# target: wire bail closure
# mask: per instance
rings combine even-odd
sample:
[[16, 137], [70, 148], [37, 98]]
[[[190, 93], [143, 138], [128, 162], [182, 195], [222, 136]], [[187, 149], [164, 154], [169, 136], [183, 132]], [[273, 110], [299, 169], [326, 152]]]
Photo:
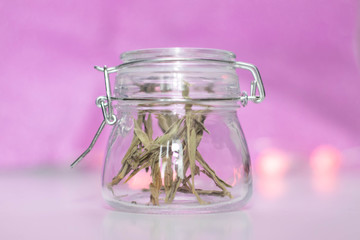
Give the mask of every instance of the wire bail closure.
[[110, 84], [108, 68], [107, 69], [106, 64], [103, 68], [96, 66], [94, 68], [100, 71], [103, 71], [104, 73], [106, 96], [99, 96], [96, 100], [96, 105], [102, 110], [103, 118], [104, 118], [93, 139], [89, 147], [71, 164], [71, 167], [74, 167], [76, 165], [91, 151], [97, 140], [104, 128], [106, 124], [111, 125], [115, 124], [117, 120], [116, 116], [113, 112], [111, 93], [111, 84]]
[[[100, 125], [90, 145], [71, 165], [72, 168], [79, 163], [92, 149], [106, 124], [111, 125], [115, 124], [117, 120], [116, 116], [114, 113], [112, 103], [111, 85], [110, 83], [109, 74], [116, 72], [123, 68], [133, 64], [147, 62], [161, 62], [184, 61], [204, 61], [226, 63], [233, 65], [235, 68], [239, 68], [249, 70], [252, 74], [254, 78], [251, 83], [250, 88], [250, 97], [246, 91], [242, 91], [238, 98], [222, 99], [223, 100], [239, 100], [241, 104], [244, 108], [246, 106], [249, 100], [255, 103], [259, 103], [263, 101], [265, 97], [265, 92], [262, 80], [259, 72], [256, 66], [248, 63], [213, 59], [191, 58], [159, 58], [157, 59], [146, 59], [128, 62], [121, 64], [117, 66], [108, 68], [106, 65], [104, 67], [94, 66], [95, 69], [104, 73], [106, 96], [99, 96], [96, 100], [96, 105], [101, 108], [104, 119]], [[182, 102], [189, 102], [198, 100], [200, 99], [182, 99]], [[118, 100], [130, 100], [132, 99], [120, 98], [115, 98]], [[138, 100], [147, 100], [145, 99], [135, 99]]]

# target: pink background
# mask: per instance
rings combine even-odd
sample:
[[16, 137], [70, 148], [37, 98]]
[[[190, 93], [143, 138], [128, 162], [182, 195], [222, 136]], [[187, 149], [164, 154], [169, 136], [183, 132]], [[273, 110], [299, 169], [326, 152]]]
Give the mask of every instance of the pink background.
[[[105, 93], [102, 74], [94, 70], [93, 65], [116, 65], [120, 63], [119, 56], [121, 52], [144, 48], [169, 47], [194, 47], [226, 49], [235, 52], [238, 60], [255, 64], [260, 69], [268, 97], [259, 105], [250, 104], [239, 112], [240, 120], [246, 134], [251, 154], [255, 162], [260, 153], [269, 148], [278, 148], [295, 158], [305, 159], [320, 145], [330, 145], [340, 152], [344, 161], [358, 160], [360, 156], [360, 101], [358, 95], [360, 88], [359, 55], [359, 3], [354, 0], [275, 0], [237, 1], [233, 0], [219, 1], [191, 0], [173, 1], [68, 1], [19, 1], [15, 0], [0, 2], [0, 90], [1, 126], [0, 149], [0, 165], [3, 169], [30, 167], [44, 165], [67, 166], [86, 148], [102, 119], [101, 112], [94, 104], [96, 97]], [[85, 162], [93, 166], [101, 164], [107, 139], [108, 129]], [[242, 83], [243, 90], [249, 88], [249, 80]]]

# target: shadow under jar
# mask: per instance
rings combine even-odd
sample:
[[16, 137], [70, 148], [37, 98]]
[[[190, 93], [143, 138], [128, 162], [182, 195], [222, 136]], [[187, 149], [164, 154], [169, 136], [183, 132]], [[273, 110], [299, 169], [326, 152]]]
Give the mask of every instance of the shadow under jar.
[[[115, 209], [128, 212], [173, 214], [222, 212], [239, 209], [248, 201], [252, 191], [252, 180], [250, 159], [245, 138], [236, 113], [240, 106], [245, 106], [248, 101], [259, 102], [266, 96], [258, 70], [251, 64], [236, 62], [234, 53], [222, 50], [182, 48], [169, 48], [167, 49], [153, 49], [124, 52], [121, 57], [123, 64], [111, 69], [102, 68], [106, 76], [109, 72], [116, 72], [114, 95], [104, 105], [106, 109], [104, 117], [112, 118], [107, 123], [112, 125], [112, 131], [108, 143], [102, 182], [104, 199]], [[255, 78], [252, 82], [250, 95], [240, 91], [237, 68], [249, 69]]]

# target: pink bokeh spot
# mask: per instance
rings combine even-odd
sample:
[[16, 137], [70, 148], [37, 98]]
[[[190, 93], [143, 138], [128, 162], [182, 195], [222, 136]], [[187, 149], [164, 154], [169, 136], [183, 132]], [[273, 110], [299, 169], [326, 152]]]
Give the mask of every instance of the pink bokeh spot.
[[147, 189], [152, 181], [150, 174], [150, 172], [141, 171], [136, 174], [136, 177], [134, 177], [127, 182], [128, 186], [132, 189], [135, 190]]
[[320, 193], [330, 193], [334, 192], [337, 185], [338, 174], [339, 168], [341, 164], [342, 158], [341, 152], [333, 146], [329, 145], [321, 145], [314, 149], [310, 157], [310, 165], [313, 173], [312, 180], [313, 186], [316, 191]]
[[286, 184], [284, 179], [286, 175], [290, 168], [290, 159], [287, 153], [280, 149], [276, 148], [267, 148], [261, 152], [259, 156], [256, 160], [256, 168], [259, 178], [258, 189], [261, 194], [267, 198], [272, 199], [277, 198], [283, 195], [286, 189]]
[[322, 145], [313, 150], [311, 154], [310, 159], [310, 165], [315, 175], [320, 175], [335, 174], [337, 171], [340, 165], [342, 158], [340, 151], [336, 148], [332, 146], [328, 145]]
[[268, 178], [281, 178], [285, 175], [289, 168], [289, 158], [287, 154], [283, 151], [275, 148], [269, 148], [271, 149], [267, 149], [261, 153], [257, 160], [257, 168], [261, 176]]

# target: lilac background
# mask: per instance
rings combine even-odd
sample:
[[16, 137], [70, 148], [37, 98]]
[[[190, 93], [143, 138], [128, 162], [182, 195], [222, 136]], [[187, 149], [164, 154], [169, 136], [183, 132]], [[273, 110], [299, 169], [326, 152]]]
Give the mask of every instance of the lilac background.
[[[67, 1], [15, 1], [0, 2], [0, 89], [1, 127], [0, 148], [0, 168], [32, 167], [43, 164], [61, 166], [69, 165], [88, 145], [102, 118], [101, 112], [94, 104], [95, 97], [104, 94], [102, 74], [92, 69], [94, 65], [116, 65], [120, 63], [118, 57], [121, 52], [143, 48], [168, 47], [196, 47], [225, 49], [235, 52], [238, 60], [252, 63], [258, 66], [262, 75], [267, 94], [265, 101], [258, 105], [250, 104], [238, 113], [248, 140], [250, 151], [255, 158], [266, 148], [275, 147], [304, 159], [318, 146], [324, 144], [332, 145], [341, 152], [346, 160], [358, 159], [359, 155], [354, 153], [360, 146], [360, 113], [358, 92], [360, 87], [359, 60], [359, 3], [354, 0], [313, 0], [237, 1], [233, 0], [219, 1], [191, 0], [173, 1]], [[105, 132], [86, 162], [95, 166], [101, 163], [107, 137]], [[250, 81], [243, 81], [242, 88], [248, 89]]]

